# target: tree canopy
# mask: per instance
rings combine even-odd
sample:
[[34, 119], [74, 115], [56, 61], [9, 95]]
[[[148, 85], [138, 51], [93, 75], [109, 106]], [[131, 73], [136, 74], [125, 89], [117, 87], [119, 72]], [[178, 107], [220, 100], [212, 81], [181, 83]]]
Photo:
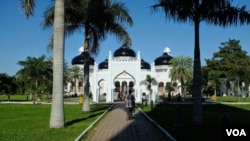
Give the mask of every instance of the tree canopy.
[[27, 60], [20, 61], [19, 60], [18, 65], [22, 66], [22, 69], [19, 70], [16, 75], [16, 79], [22, 84], [23, 83], [26, 89], [25, 90], [26, 92], [36, 94], [41, 93], [41, 91], [44, 91], [51, 92], [52, 86], [52, 77], [53, 79], [52, 72], [53, 74], [52, 67], [52, 63], [50, 60], [46, 60], [46, 57], [43, 55], [37, 58], [28, 56], [26, 59]]
[[240, 82], [244, 82], [248, 85], [250, 82], [250, 76], [247, 74], [250, 74], [250, 56], [248, 56], [246, 51], [242, 50], [242, 48], [240, 44], [240, 40], [232, 39], [230, 39], [226, 42], [222, 42], [220, 47], [219, 45], [219, 51], [214, 53], [212, 59], [207, 59], [205, 60], [207, 65], [204, 69], [206, 69], [206, 71], [210, 71], [217, 72], [217, 76], [224, 75], [229, 81], [231, 80], [235, 80], [237, 76], [238, 77]]

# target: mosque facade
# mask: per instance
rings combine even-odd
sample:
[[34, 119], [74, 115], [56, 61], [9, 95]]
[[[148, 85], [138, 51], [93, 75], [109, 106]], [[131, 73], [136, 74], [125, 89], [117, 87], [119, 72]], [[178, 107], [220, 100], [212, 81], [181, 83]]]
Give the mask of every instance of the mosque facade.
[[[139, 50], [136, 54], [131, 48], [121, 47], [113, 52], [109, 51], [108, 58], [102, 62], [98, 64], [95, 61], [91, 56], [90, 59], [90, 73], [89, 77], [90, 87], [90, 92], [92, 96], [92, 102], [99, 102], [103, 101], [106, 102], [113, 102], [120, 99], [127, 94], [130, 89], [132, 90], [136, 100], [136, 102], [141, 102], [143, 97], [155, 101], [161, 96], [166, 96], [167, 94], [165, 87], [166, 83], [171, 81], [169, 75], [171, 67], [168, 62], [172, 59], [170, 48], [166, 47], [163, 52], [163, 54], [156, 58], [151, 65], [142, 58]], [[83, 60], [84, 56], [83, 47], [81, 47], [78, 52], [78, 55], [72, 59], [72, 66], [77, 66], [83, 70]], [[67, 91], [72, 93], [75, 88], [78, 95], [83, 92], [82, 88], [84, 84], [80, 84], [79, 86], [75, 85], [76, 87], [72, 89], [72, 84], [68, 82]], [[156, 81], [151, 82], [151, 92], [148, 88], [148, 83], [146, 80], [147, 74]], [[179, 93], [180, 89], [176, 89], [173, 94]]]

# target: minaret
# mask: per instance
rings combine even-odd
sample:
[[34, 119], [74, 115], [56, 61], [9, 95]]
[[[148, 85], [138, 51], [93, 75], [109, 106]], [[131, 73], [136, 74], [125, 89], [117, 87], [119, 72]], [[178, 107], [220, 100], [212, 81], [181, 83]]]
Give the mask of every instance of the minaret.
[[137, 60], [140, 60], [141, 58], [140, 51], [138, 51], [137, 56]]
[[109, 58], [107, 59], [111, 60], [112, 58], [112, 54], [110, 50], [109, 53]]

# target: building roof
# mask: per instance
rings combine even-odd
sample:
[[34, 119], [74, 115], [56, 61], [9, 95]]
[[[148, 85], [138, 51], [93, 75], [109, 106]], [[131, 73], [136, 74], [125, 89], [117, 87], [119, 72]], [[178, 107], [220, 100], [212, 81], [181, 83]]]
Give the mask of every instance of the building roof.
[[136, 57], [136, 53], [131, 49], [127, 47], [122, 47], [118, 49], [114, 52], [114, 57]]
[[164, 51], [164, 53], [160, 56], [154, 60], [155, 66], [162, 65], [169, 65], [170, 64], [170, 60], [174, 57], [170, 56], [170, 49], [169, 48], [165, 48]]
[[[82, 53], [74, 57], [71, 62], [72, 65], [77, 65], [84, 64], [84, 58], [89, 55], [87, 52], [82, 52]], [[89, 63], [90, 65], [94, 65], [95, 60], [90, 56], [89, 57]]]
[[98, 69], [108, 69], [108, 59], [106, 59], [98, 65]]
[[150, 70], [151, 68], [150, 64], [142, 59], [141, 60], [141, 69], [146, 69]]

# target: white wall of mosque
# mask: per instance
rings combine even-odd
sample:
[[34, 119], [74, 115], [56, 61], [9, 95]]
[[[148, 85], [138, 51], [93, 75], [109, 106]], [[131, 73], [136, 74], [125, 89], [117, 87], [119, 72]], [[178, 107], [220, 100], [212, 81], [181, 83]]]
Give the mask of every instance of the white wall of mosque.
[[[101, 102], [99, 101], [113, 102], [119, 98], [117, 97], [121, 94], [125, 95], [129, 89], [133, 89], [136, 100], [136, 102], [141, 102], [143, 92], [144, 93], [149, 96], [151, 92], [147, 88], [147, 84], [145, 80], [147, 75], [149, 75], [154, 78], [155, 78], [157, 83], [152, 85], [152, 100], [155, 101], [157, 95], [167, 95], [164, 88], [166, 83], [172, 81], [169, 77], [169, 72], [170, 68], [169, 65], [161, 65], [155, 66], [153, 62], [151, 65], [151, 69], [141, 69], [141, 63], [140, 52], [138, 52], [137, 57], [126, 57], [128, 56], [112, 57], [110, 50], [108, 60], [108, 68], [103, 69], [99, 69], [97, 63], [90, 66], [90, 91], [92, 94], [93, 102]], [[69, 95], [70, 94], [74, 93], [73, 89], [78, 89], [78, 94], [83, 93], [82, 86], [78, 86], [82, 88], [76, 88], [68, 90]], [[163, 83], [163, 86], [159, 87], [159, 83]], [[78, 65], [79, 67], [83, 69], [83, 65]], [[170, 51], [170, 49], [165, 49], [164, 51]], [[71, 84], [72, 88], [74, 86]]]

